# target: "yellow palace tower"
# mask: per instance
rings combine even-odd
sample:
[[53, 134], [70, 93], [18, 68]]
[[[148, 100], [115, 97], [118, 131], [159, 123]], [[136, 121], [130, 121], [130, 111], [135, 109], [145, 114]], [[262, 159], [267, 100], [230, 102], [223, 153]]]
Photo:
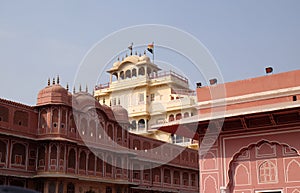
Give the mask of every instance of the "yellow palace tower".
[[193, 144], [192, 140], [183, 137], [162, 132], [155, 129], [151, 129], [154, 125], [179, 120], [183, 118], [189, 117], [197, 114], [196, 104], [197, 105], [196, 95], [194, 90], [189, 89], [189, 84], [187, 78], [171, 70], [167, 71], [164, 71], [155, 64], [144, 52], [144, 55], [130, 55], [121, 60], [116, 61], [111, 68], [107, 70], [110, 76], [109, 82], [104, 84], [100, 84], [95, 87], [94, 95], [99, 102], [103, 105], [111, 106], [115, 108], [122, 107], [127, 109], [130, 123], [132, 125], [129, 131], [134, 133], [143, 135], [164, 141], [186, 146]]

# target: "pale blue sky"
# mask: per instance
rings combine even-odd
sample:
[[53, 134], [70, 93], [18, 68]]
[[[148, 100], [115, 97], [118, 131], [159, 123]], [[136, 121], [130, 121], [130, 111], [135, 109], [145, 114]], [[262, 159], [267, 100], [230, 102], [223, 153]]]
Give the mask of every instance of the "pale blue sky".
[[[274, 73], [300, 69], [300, 1], [294, 0], [285, 0], [212, 1], [191, 1], [160, 0], [138, 1], [134, 0], [126, 1], [46, 1], [30, 0], [24, 1], [0, 0], [0, 63], [1, 67], [0, 76], [0, 97], [32, 105], [36, 104], [36, 97], [39, 90], [46, 86], [48, 77], [53, 77], [60, 74], [63, 86], [68, 82], [72, 84], [78, 66], [87, 52], [95, 43], [117, 30], [134, 25], [147, 24], [161, 24], [173, 26], [192, 34], [206, 46], [216, 60], [226, 82], [260, 76], [264, 75], [264, 68], [269, 65], [274, 67]], [[179, 68], [180, 64], [173, 64]], [[194, 75], [193, 80], [198, 80]], [[149, 40], [146, 44], [154, 40]]]

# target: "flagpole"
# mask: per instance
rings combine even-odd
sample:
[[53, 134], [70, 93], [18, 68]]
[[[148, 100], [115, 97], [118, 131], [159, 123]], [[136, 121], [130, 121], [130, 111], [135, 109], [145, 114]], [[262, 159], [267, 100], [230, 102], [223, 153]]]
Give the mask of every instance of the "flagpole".
[[153, 65], [154, 63], [154, 42], [152, 42], [153, 48], [153, 55], [152, 53], [153, 57]]
[[154, 63], [154, 50], [153, 48], [153, 52], [152, 56], [153, 55], [152, 57], [153, 61], [153, 65]]
[[[154, 42], [152, 42], [152, 44], [148, 44], [148, 47], [147, 50], [152, 54], [152, 63], [154, 64]], [[146, 51], [146, 50], [145, 50]], [[146, 52], [145, 53], [146, 53]]]

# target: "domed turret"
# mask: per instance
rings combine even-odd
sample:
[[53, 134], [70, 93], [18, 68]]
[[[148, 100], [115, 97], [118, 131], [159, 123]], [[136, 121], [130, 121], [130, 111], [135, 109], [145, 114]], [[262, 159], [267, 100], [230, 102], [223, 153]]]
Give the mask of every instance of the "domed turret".
[[84, 92], [80, 91], [82, 92], [78, 92], [74, 94], [73, 93], [72, 100], [72, 107], [77, 110], [79, 111], [86, 112], [90, 109], [93, 108], [101, 108], [101, 106], [97, 100], [90, 94], [86, 92]]
[[114, 114], [111, 108], [111, 107], [108, 106], [104, 104], [105, 105], [101, 105], [103, 110], [107, 116], [110, 120], [115, 120]]
[[111, 108], [114, 114], [116, 121], [122, 123], [128, 123], [128, 114], [127, 110], [120, 105], [114, 105], [116, 106], [112, 106]]
[[148, 63], [149, 61], [150, 63], [150, 58], [146, 55], [144, 55], [140, 57], [139, 60], [140, 61], [144, 61]]
[[114, 61], [113, 67], [116, 67], [120, 65], [120, 61], [116, 61], [115, 63]]
[[110, 120], [114, 120], [117, 118], [115, 118], [113, 110], [109, 107], [105, 105], [101, 105], [92, 95], [86, 92], [79, 92], [72, 95], [72, 107], [78, 112], [83, 112], [83, 113], [87, 112], [92, 109], [98, 109], [105, 113], [105, 114]]
[[133, 55], [126, 57], [121, 63], [121, 64], [129, 62], [129, 63], [133, 63], [134, 64], [138, 63], [139, 59], [139, 57], [135, 55]]
[[37, 99], [37, 104], [38, 106], [42, 105], [51, 104], [59, 104], [70, 105], [69, 101], [70, 102], [68, 93], [67, 89], [63, 88], [61, 85], [57, 84], [49, 85], [48, 83], [48, 86], [43, 89], [40, 91], [39, 91]]

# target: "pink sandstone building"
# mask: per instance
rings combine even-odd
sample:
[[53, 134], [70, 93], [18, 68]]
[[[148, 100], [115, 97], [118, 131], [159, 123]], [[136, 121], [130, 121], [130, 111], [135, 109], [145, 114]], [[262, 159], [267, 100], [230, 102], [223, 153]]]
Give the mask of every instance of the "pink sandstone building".
[[190, 119], [177, 121], [176, 123], [170, 123], [158, 126], [158, 129], [172, 133], [190, 131], [196, 132], [195, 137], [199, 138], [199, 184], [201, 193], [266, 193], [300, 193], [300, 74], [300, 70], [288, 72], [277, 74], [271, 74], [261, 77], [222, 84], [218, 84], [197, 88], [198, 106], [198, 116]]
[[184, 192], [188, 193], [199, 192], [198, 180], [198, 154], [196, 150], [189, 149], [133, 134], [128, 132], [129, 125], [127, 111], [120, 106], [115, 106], [111, 108], [96, 101], [93, 96], [85, 92], [70, 93], [67, 88], [63, 88], [58, 82], [51, 85], [49, 81], [47, 86], [39, 92], [36, 106], [29, 106], [0, 98], [0, 185], [18, 186], [46, 193], [124, 193], [147, 192]]
[[197, 88], [198, 106], [198, 115], [158, 125], [157, 129], [186, 136], [199, 140], [199, 153], [192, 149], [187, 149], [174, 145], [137, 135], [128, 133], [129, 124], [126, 110], [119, 106], [112, 108], [100, 104], [90, 95], [84, 92], [80, 92], [72, 94], [57, 83], [50, 84], [39, 92], [37, 105], [33, 107], [2, 99], [0, 101], [0, 183], [25, 187], [47, 193], [99, 192], [104, 193], [159, 192], [239, 193], [300, 193], [300, 70], [277, 74], [272, 74], [256, 78], [222, 84], [216, 84]]

